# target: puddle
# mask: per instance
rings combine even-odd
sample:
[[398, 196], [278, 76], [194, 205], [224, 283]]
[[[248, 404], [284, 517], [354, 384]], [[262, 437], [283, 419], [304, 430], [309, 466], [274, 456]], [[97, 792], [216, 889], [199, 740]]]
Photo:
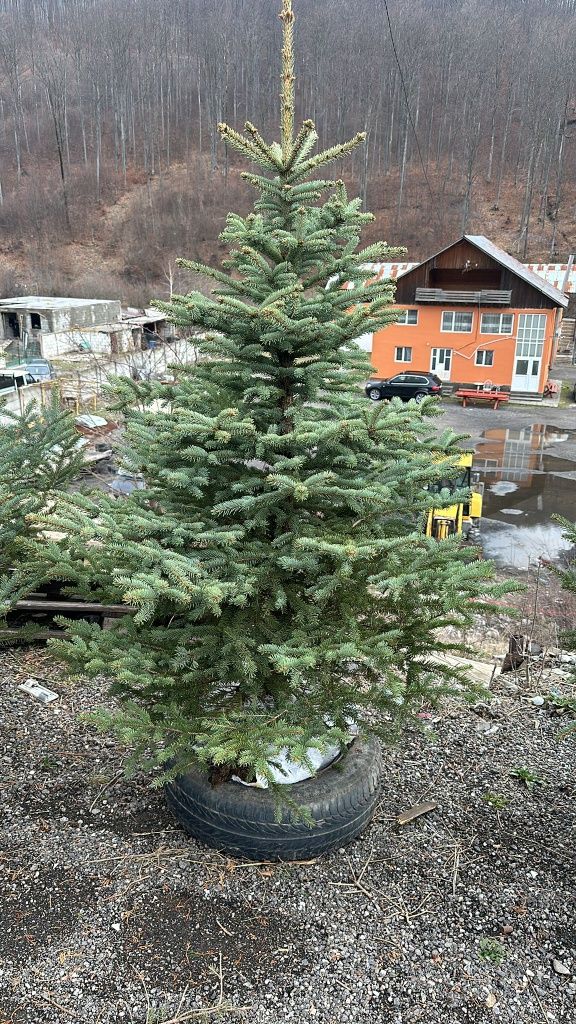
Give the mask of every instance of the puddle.
[[493, 559], [499, 566], [524, 570], [538, 562], [541, 557], [553, 562], [564, 561], [572, 545], [564, 539], [562, 527], [552, 519], [555, 514], [573, 521], [576, 517], [576, 430], [562, 430], [542, 424], [535, 424], [521, 429], [495, 428], [484, 432], [475, 449], [474, 465], [485, 485], [482, 526], [482, 540], [485, 557]]

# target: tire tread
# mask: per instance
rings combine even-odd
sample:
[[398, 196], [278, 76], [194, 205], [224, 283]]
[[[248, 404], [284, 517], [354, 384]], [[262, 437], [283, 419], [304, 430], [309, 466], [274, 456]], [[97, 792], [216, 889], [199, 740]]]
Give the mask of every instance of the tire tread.
[[296, 817], [291, 809], [282, 809], [280, 820], [276, 819], [276, 802], [270, 792], [228, 782], [216, 787], [211, 786], [204, 774], [194, 770], [176, 778], [165, 787], [167, 803], [186, 832], [213, 848], [254, 860], [294, 860], [309, 859], [349, 842], [359, 834], [373, 815], [379, 796], [382, 771], [382, 754], [379, 741], [372, 736], [355, 742], [337, 767], [324, 771], [317, 777], [291, 786], [298, 804], [309, 811], [316, 824], [312, 827]]

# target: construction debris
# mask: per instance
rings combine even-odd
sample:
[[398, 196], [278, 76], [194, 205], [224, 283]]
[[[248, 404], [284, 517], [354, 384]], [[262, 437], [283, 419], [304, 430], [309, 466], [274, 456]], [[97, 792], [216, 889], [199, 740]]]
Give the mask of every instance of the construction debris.
[[44, 704], [48, 704], [58, 699], [59, 695], [52, 690], [44, 686], [33, 678], [29, 678], [24, 683], [19, 685], [18, 689], [34, 697]]

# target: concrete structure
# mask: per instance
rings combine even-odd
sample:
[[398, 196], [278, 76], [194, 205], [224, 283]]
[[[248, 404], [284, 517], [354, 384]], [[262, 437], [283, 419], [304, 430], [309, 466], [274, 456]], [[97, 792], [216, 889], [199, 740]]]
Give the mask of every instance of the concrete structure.
[[[55, 384], [64, 402], [78, 408], [97, 406], [101, 400], [103, 386], [112, 376], [163, 377], [172, 358], [178, 363], [193, 360], [197, 357], [193, 347], [177, 339], [174, 328], [157, 308], [121, 310], [119, 301], [30, 296], [0, 299], [0, 398], [15, 412], [33, 399], [43, 402]], [[41, 384], [30, 384], [26, 377], [26, 365], [37, 359], [48, 360], [53, 379]]]
[[172, 342], [175, 338], [175, 327], [167, 321], [164, 314], [154, 307], [148, 307], [141, 311], [134, 309], [128, 309], [122, 312], [122, 321], [125, 328], [130, 329], [134, 349], [154, 349], [158, 342]]
[[115, 331], [120, 330], [121, 312], [120, 302], [113, 300], [91, 300], [72, 298], [29, 296], [0, 299], [0, 342], [7, 358], [19, 360], [39, 357], [50, 359], [65, 352], [86, 349], [101, 351], [111, 351]]
[[128, 352], [151, 348], [174, 337], [174, 328], [166, 322], [165, 315], [153, 307], [143, 310], [129, 310], [123, 313], [117, 300], [89, 300], [70, 298], [23, 296], [0, 299], [0, 352], [8, 364], [25, 362], [35, 358], [54, 360], [72, 353], [86, 352], [113, 357]]
[[[407, 371], [434, 371], [442, 380], [455, 386], [490, 382], [501, 389], [532, 397], [542, 396], [554, 356], [562, 314], [569, 299], [556, 288], [483, 236], [465, 236], [440, 252], [398, 275], [395, 304], [402, 311], [402, 319], [385, 329], [359, 339], [361, 346], [371, 354], [377, 376], [386, 377]], [[377, 277], [391, 276], [378, 267]]]

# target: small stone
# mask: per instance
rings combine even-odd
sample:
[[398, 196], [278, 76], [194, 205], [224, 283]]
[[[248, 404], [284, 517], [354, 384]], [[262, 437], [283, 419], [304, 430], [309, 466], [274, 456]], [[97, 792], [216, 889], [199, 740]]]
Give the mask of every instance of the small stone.
[[543, 696], [537, 695], [538, 696], [535, 696], [531, 699], [531, 703], [536, 706], [543, 706], [545, 703], [545, 699]]
[[513, 927], [507, 924], [502, 927], [502, 934], [506, 935], [510, 935], [513, 931]]
[[559, 960], [555, 959], [553, 961], [553, 968], [556, 973], [563, 976], [569, 976], [571, 972], [569, 968]]
[[111, 927], [113, 927], [111, 928], [117, 932], [120, 932], [121, 928], [121, 924], [119, 923], [112, 923]]

